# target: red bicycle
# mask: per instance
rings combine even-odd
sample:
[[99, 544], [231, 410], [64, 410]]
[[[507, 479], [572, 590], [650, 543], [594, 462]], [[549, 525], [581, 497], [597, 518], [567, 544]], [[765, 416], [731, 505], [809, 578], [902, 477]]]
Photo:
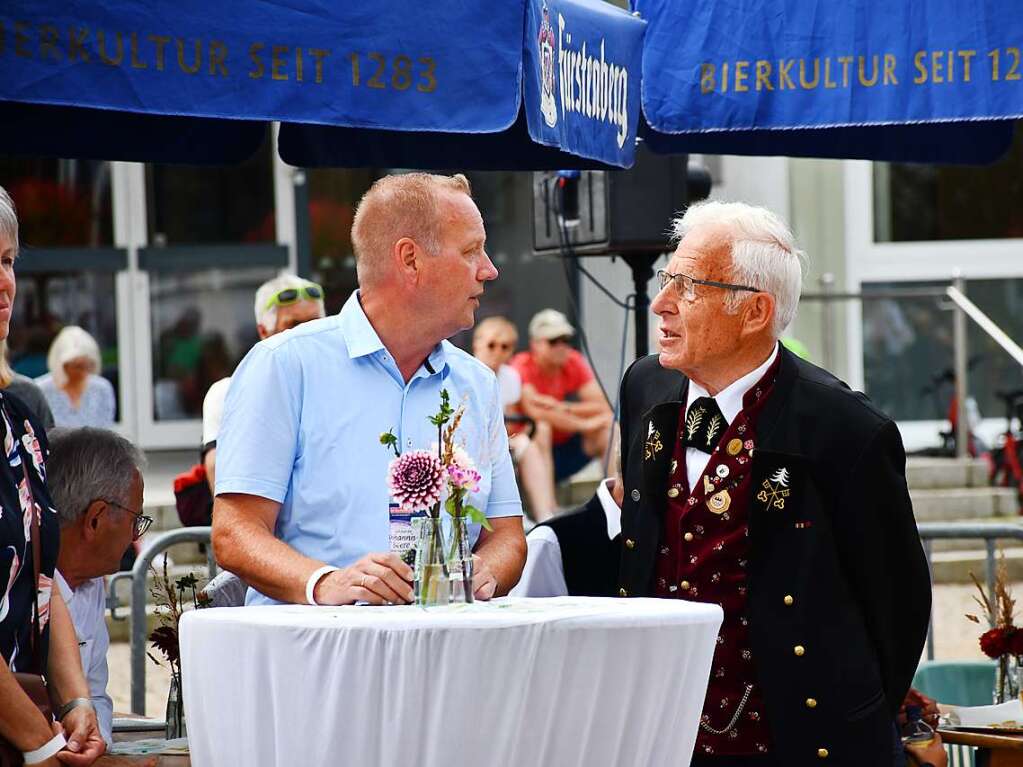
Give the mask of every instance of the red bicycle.
[[991, 450], [990, 483], [995, 486], [1015, 488], [1020, 506], [1020, 512], [1023, 513], [1023, 439], [1018, 431], [1014, 430], [1014, 421], [1018, 420], [1023, 429], [1023, 389], [996, 392], [996, 396], [1006, 403], [1006, 428], [1000, 445]]

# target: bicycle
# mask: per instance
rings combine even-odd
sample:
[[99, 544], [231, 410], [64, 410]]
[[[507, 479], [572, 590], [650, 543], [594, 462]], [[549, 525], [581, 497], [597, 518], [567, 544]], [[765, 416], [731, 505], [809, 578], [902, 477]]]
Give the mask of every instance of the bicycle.
[[991, 451], [991, 467], [989, 475], [990, 485], [1002, 487], [1014, 487], [1016, 491], [1021, 514], [1023, 514], [1023, 436], [1013, 429], [1014, 421], [1018, 419], [1023, 429], [1023, 389], [995, 392], [998, 398], [1005, 402], [1006, 410], [1006, 429], [1002, 436], [1000, 444]]

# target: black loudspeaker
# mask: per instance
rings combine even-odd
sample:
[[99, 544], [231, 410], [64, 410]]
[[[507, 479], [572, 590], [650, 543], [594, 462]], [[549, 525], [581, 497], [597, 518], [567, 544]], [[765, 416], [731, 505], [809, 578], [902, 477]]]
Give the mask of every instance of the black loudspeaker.
[[687, 155], [657, 156], [640, 144], [633, 168], [619, 171], [567, 171], [534, 173], [533, 216], [534, 250], [538, 253], [560, 253], [578, 256], [601, 256], [626, 253], [662, 253], [669, 249], [670, 223], [689, 203], [706, 198], [710, 190], [710, 177], [706, 170], [697, 167], [689, 168]]

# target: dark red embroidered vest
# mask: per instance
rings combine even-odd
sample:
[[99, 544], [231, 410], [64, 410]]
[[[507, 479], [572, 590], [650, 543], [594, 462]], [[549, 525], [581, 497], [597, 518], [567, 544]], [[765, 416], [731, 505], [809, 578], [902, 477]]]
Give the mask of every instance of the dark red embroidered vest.
[[756, 679], [754, 660], [749, 644], [746, 605], [749, 547], [749, 513], [751, 498], [751, 457], [756, 447], [756, 420], [772, 391], [779, 364], [778, 359], [743, 397], [743, 409], [723, 433], [695, 489], [688, 488], [686, 465], [686, 412], [681, 412], [668, 486], [668, 498], [656, 570], [656, 596], [720, 604], [725, 614], [714, 657], [695, 750], [696, 755], [751, 755], [770, 751], [770, 736]]

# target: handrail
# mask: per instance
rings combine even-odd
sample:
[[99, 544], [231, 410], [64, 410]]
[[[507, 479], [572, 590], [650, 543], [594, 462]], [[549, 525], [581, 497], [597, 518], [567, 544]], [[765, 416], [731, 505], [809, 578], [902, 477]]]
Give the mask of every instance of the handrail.
[[946, 295], [963, 311], [1019, 364], [1023, 367], [1023, 349], [1010, 338], [1004, 331], [955, 286], [948, 286], [945, 291]]
[[156, 555], [177, 544], [194, 542], [207, 544], [207, 562], [210, 578], [216, 575], [217, 569], [210, 544], [211, 540], [211, 526], [202, 526], [170, 530], [154, 538], [137, 557], [131, 572], [132, 590], [130, 633], [131, 639], [131, 712], [145, 716], [146, 636], [146, 584], [149, 568]]
[[[931, 568], [933, 551], [932, 539], [984, 539], [986, 553], [985, 568], [985, 577], [988, 593], [993, 594], [996, 577], [995, 540], [1005, 538], [1023, 540], [1023, 525], [1002, 524], [940, 523], [918, 523], [918, 529], [924, 548], [929, 569]], [[927, 660], [934, 660], [933, 611], [932, 606], [932, 615], [929, 621], [927, 639]]]

